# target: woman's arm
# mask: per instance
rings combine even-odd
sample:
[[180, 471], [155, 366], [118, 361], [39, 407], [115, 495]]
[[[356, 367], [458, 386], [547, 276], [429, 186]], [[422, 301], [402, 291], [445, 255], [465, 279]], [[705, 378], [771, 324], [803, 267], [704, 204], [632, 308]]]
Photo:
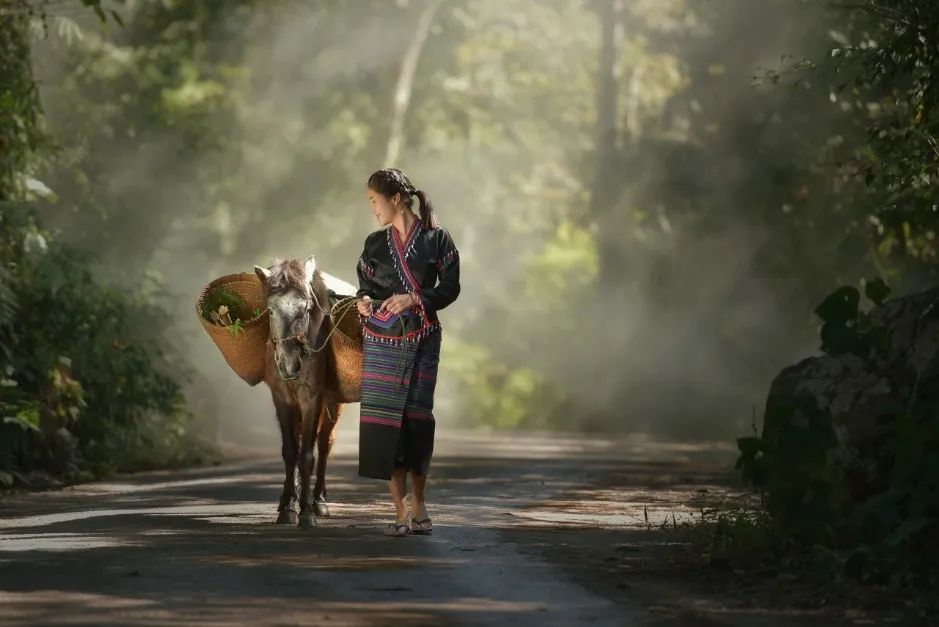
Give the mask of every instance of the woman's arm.
[[458, 296], [461, 290], [460, 281], [460, 267], [459, 252], [449, 232], [444, 227], [439, 227], [441, 231], [437, 257], [438, 275], [438, 282], [435, 287], [422, 290], [421, 299], [424, 309], [435, 316], [437, 311], [450, 305]]
[[376, 293], [377, 288], [373, 280], [374, 270], [368, 263], [369, 259], [367, 245], [366, 245], [357, 263], [357, 272], [359, 287], [356, 293], [357, 298], [361, 298], [366, 295], [373, 299], [377, 298]]

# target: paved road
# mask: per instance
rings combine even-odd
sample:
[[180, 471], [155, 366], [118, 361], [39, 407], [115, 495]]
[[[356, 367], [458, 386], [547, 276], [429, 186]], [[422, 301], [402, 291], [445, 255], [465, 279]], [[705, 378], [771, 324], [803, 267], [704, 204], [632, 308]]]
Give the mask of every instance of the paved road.
[[[551, 557], [549, 549], [577, 543], [577, 534], [552, 536], [552, 530], [631, 528], [675, 514], [679, 520], [695, 512], [684, 504], [690, 491], [721, 490], [719, 477], [733, 454], [728, 449], [658, 444], [639, 439], [620, 441], [534, 437], [491, 437], [466, 433], [438, 437], [430, 495], [436, 531], [429, 537], [386, 538], [380, 533], [389, 513], [385, 483], [356, 477], [354, 440], [341, 440], [330, 465], [329, 481], [333, 515], [314, 529], [273, 526], [282, 473], [275, 449], [208, 468], [140, 474], [48, 492], [17, 495], [0, 500], [0, 624], [169, 624], [230, 625], [239, 623], [361, 625], [428, 624], [608, 625], [719, 624], [715, 622], [663, 622], [642, 600], [607, 594]], [[629, 488], [608, 479], [629, 476]]]

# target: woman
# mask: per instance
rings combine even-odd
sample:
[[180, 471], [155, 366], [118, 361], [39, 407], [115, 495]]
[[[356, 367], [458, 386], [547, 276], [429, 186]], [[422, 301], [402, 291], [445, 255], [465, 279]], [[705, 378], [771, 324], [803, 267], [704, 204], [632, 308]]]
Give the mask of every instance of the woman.
[[[439, 225], [427, 194], [415, 188], [400, 170], [385, 167], [368, 178], [367, 195], [373, 215], [383, 228], [368, 235], [358, 263], [358, 310], [363, 323], [364, 351], [359, 450], [359, 476], [389, 480], [389, 487], [397, 517], [383, 532], [392, 536], [431, 532], [432, 524], [425, 505], [425, 485], [433, 450], [435, 427], [433, 400], [442, 334], [437, 312], [452, 303], [460, 293], [458, 251], [448, 231]], [[413, 490], [413, 508], [408, 513], [406, 478], [410, 471]], [[419, 217], [412, 210], [415, 197], [419, 204]]]

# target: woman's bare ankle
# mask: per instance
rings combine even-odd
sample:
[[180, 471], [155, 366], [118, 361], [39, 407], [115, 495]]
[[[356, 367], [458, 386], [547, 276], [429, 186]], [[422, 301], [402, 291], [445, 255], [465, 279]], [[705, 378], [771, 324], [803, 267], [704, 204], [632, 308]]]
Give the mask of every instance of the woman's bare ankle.
[[408, 500], [407, 495], [399, 500], [396, 500], [394, 504], [396, 512], [396, 520], [401, 521], [407, 518], [409, 509], [408, 504]]
[[424, 501], [415, 501], [412, 510], [411, 515], [415, 518], [422, 519], [427, 517], [427, 513], [426, 504]]

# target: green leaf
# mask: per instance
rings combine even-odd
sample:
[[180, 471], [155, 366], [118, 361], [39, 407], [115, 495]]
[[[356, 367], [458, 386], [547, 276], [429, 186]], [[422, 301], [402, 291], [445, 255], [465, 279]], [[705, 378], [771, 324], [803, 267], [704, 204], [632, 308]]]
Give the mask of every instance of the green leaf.
[[24, 417], [18, 416], [10, 416], [4, 417], [3, 422], [6, 424], [12, 424], [18, 426], [25, 431], [32, 431], [36, 433], [40, 433], [40, 430], [37, 424], [33, 424], [33, 422]]

